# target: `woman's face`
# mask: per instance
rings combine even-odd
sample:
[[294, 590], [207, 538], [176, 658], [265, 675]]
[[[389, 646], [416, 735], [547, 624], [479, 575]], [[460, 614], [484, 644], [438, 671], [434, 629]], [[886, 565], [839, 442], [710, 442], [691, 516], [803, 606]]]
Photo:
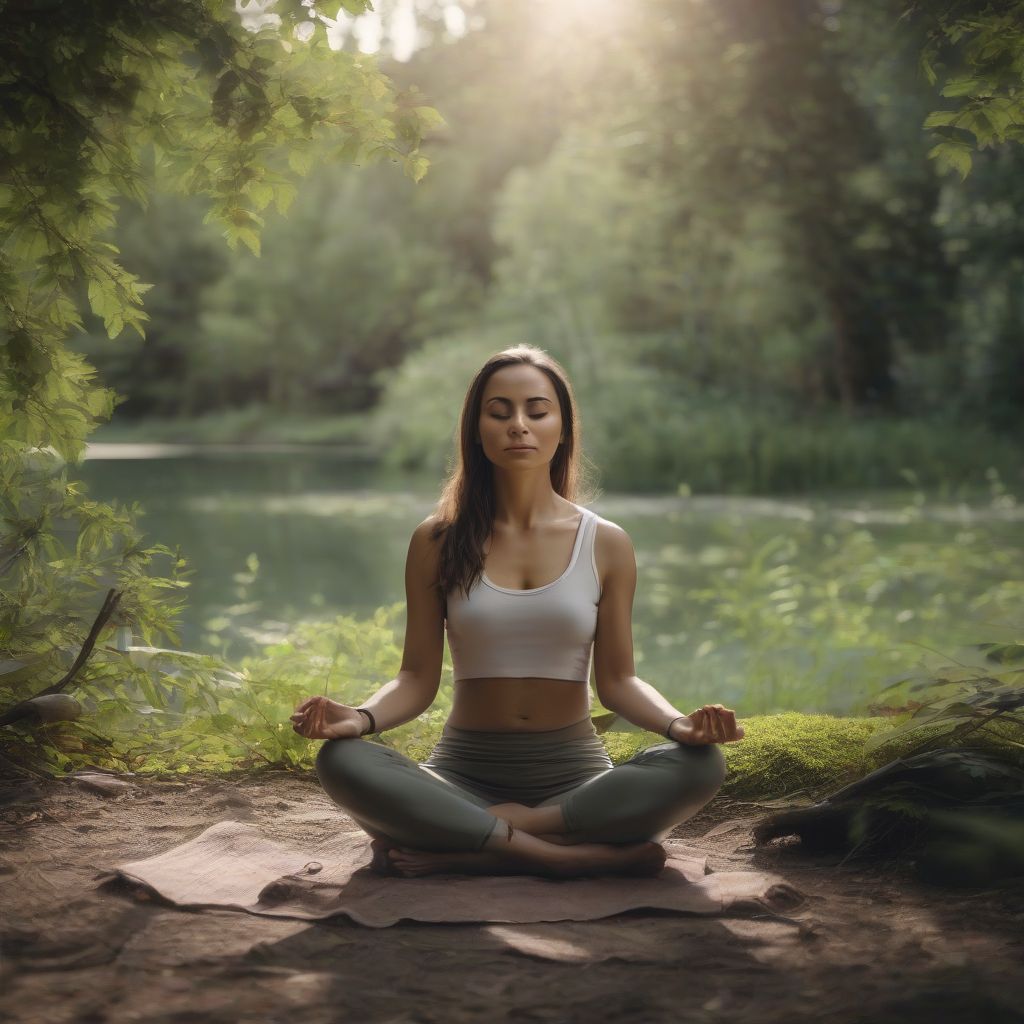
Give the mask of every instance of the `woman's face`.
[[526, 363], [501, 368], [490, 376], [483, 390], [478, 431], [483, 450], [488, 459], [497, 466], [508, 468], [546, 466], [557, 452], [562, 430], [562, 419], [556, 391], [546, 373]]

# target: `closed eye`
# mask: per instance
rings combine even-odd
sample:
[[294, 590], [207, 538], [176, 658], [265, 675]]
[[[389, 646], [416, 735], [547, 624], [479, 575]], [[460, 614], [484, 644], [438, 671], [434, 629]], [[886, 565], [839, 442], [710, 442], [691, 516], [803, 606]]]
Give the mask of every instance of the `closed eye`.
[[[538, 419], [543, 418], [549, 414], [546, 413], [539, 414], [533, 414], [528, 418], [534, 419]], [[508, 416], [504, 416], [496, 414], [492, 414], [493, 418], [504, 420], [509, 418]]]

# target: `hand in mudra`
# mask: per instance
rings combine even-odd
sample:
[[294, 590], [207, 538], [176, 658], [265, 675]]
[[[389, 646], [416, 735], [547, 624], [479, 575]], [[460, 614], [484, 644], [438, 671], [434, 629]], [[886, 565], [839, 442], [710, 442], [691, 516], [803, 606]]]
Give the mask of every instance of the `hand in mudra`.
[[290, 718], [295, 732], [309, 739], [331, 739], [359, 737], [368, 725], [366, 717], [353, 708], [339, 703], [322, 696], [314, 696], [300, 703]]
[[744, 729], [736, 724], [735, 712], [720, 704], [706, 705], [694, 711], [686, 718], [675, 721], [671, 726], [670, 733], [671, 738], [685, 744], [702, 745], [717, 743], [724, 743], [744, 738]]

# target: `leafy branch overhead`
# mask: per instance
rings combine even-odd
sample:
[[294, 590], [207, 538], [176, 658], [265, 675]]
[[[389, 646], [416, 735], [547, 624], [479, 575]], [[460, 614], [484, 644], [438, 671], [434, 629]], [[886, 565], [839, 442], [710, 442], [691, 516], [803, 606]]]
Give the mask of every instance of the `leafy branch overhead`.
[[[144, 337], [143, 295], [149, 288], [120, 265], [118, 248], [105, 239], [116, 221], [118, 200], [125, 196], [144, 206], [153, 187], [209, 199], [208, 219], [219, 224], [230, 248], [241, 243], [258, 255], [265, 210], [272, 205], [283, 214], [297, 193], [295, 182], [319, 161], [363, 163], [384, 157], [401, 164], [407, 176], [420, 181], [429, 163], [419, 150], [422, 134], [442, 121], [414, 90], [399, 93], [368, 56], [335, 50], [327, 34], [298, 32], [309, 20], [309, 7], [298, 2], [257, 5], [281, 7], [273, 19], [253, 18], [253, 4], [231, 6], [212, 0], [105, 1], [57, 8], [41, 1], [6, 9], [0, 56], [1, 151], [7, 154], [0, 168], [0, 291], [7, 344], [0, 381], [0, 431], [32, 445], [51, 445], [66, 458], [78, 458], [88, 432], [112, 412], [114, 394], [96, 386], [89, 372], [62, 346], [70, 331], [82, 328], [81, 310], [87, 304], [113, 339], [129, 326]], [[370, 7], [366, 0], [348, 0], [344, 9], [354, 14]]]
[[972, 168], [972, 151], [1011, 142], [1024, 143], [1024, 3], [1019, 0], [999, 0], [981, 5], [965, 0], [952, 0], [939, 4], [921, 1], [908, 8], [907, 16], [924, 18], [930, 26], [920, 59], [921, 71], [932, 85], [942, 82], [941, 96], [961, 101], [956, 108], [933, 111], [926, 119], [923, 126], [933, 132], [937, 141], [929, 154], [942, 168], [957, 171], [964, 180]]

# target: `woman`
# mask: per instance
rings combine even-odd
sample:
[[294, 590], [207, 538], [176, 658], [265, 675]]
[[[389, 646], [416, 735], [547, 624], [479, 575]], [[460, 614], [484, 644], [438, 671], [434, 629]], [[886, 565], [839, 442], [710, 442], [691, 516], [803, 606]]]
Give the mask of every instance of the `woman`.
[[[702, 706], [687, 717], [635, 673], [630, 627], [637, 568], [630, 539], [623, 529], [575, 503], [580, 465], [577, 407], [563, 367], [541, 349], [524, 344], [493, 355], [472, 380], [460, 421], [461, 458], [446, 484], [436, 512], [415, 528], [406, 563], [407, 627], [401, 671], [357, 709], [317, 696], [301, 702], [292, 717], [294, 731], [311, 739], [325, 739], [315, 763], [324, 791], [373, 837], [374, 870], [409, 877], [440, 871], [554, 876], [658, 873], [666, 860], [660, 840], [709, 801], [725, 779], [724, 757], [716, 744], [743, 738], [732, 711], [719, 704]], [[414, 719], [431, 705], [439, 688], [445, 628], [453, 661], [455, 686], [452, 710], [437, 746], [420, 765], [393, 749], [358, 738]], [[590, 665], [599, 699], [607, 709], [669, 739], [614, 767], [590, 719]]]

